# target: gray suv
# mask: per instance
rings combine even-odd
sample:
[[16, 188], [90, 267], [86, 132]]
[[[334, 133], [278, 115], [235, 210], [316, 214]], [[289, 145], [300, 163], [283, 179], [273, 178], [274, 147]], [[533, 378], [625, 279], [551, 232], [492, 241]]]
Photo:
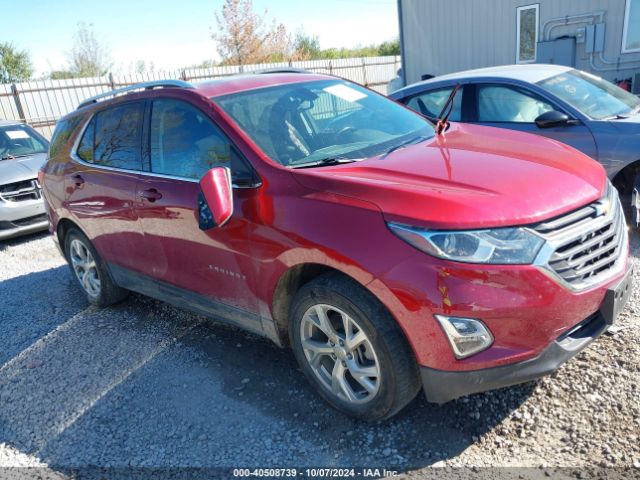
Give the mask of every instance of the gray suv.
[[640, 99], [604, 80], [585, 72], [562, 66], [536, 64], [532, 65], [511, 65], [473, 70], [436, 77], [429, 80], [411, 85], [390, 94], [389, 97], [429, 117], [437, 117], [456, 84], [462, 86], [454, 100], [450, 120], [522, 131], [552, 138], [580, 150], [600, 162], [605, 168], [611, 180], [621, 193], [626, 207], [631, 206], [633, 211], [628, 212], [636, 226], [640, 220], [640, 145]]
[[0, 241], [5, 239], [46, 229], [49, 224], [45, 213], [41, 190], [37, 177], [40, 167], [45, 163], [49, 144], [47, 140], [29, 126], [16, 121], [0, 120]]

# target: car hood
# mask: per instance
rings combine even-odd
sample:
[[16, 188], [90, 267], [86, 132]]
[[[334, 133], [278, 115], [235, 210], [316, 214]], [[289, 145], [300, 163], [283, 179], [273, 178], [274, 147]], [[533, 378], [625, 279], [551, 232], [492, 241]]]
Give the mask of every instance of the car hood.
[[37, 178], [38, 172], [41, 166], [45, 163], [47, 155], [44, 152], [26, 157], [15, 158], [15, 159], [0, 160], [0, 184], [6, 184], [30, 179]]
[[294, 170], [294, 177], [305, 186], [314, 190], [357, 198], [376, 205], [380, 209], [387, 220], [441, 229], [482, 228], [530, 224], [565, 213], [600, 198], [604, 193], [606, 176], [602, 166], [577, 150], [557, 142], [537, 136], [507, 130], [469, 125], [454, 124], [445, 135], [395, 151], [385, 158], [376, 157], [356, 163], [328, 167]]
[[640, 134], [640, 114], [636, 114], [627, 118], [623, 118], [615, 120], [610, 121], [611, 126], [612, 125], [623, 134]]

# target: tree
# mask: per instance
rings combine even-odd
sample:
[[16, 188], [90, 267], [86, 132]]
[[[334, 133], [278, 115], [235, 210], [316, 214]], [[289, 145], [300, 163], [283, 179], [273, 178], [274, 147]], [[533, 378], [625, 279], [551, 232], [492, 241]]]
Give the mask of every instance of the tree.
[[50, 74], [50, 79], [53, 80], [71, 79], [75, 77], [74, 73], [68, 70], [52, 70]]
[[222, 10], [215, 15], [218, 28], [211, 36], [217, 43], [217, 49], [223, 64], [241, 65], [286, 60], [291, 54], [291, 42], [284, 26], [273, 21], [270, 25], [266, 25], [266, 11], [261, 15], [254, 12], [252, 0], [225, 0]]
[[401, 54], [400, 43], [399, 39], [397, 38], [391, 41], [386, 41], [382, 43], [377, 47], [378, 55], [383, 56], [393, 56]]
[[29, 53], [23, 50], [18, 50], [12, 43], [6, 42], [0, 42], [0, 83], [11, 83], [24, 81], [30, 79], [33, 73], [33, 68]]
[[72, 50], [68, 55], [70, 66], [69, 70], [75, 77], [89, 77], [102, 76], [106, 74], [111, 66], [111, 59], [107, 48], [98, 41], [93, 31], [93, 25], [82, 22], [77, 23], [77, 30], [74, 36], [74, 42]]
[[134, 67], [133, 69], [135, 74], [144, 74], [146, 70], [146, 64], [144, 60], [139, 60], [135, 62]]
[[214, 67], [218, 65], [217, 64], [214, 60], [204, 60], [198, 64], [194, 64], [186, 68], [191, 69], [209, 69]]
[[149, 61], [148, 63], [144, 60], [141, 59], [131, 64], [129, 70], [136, 74], [154, 73], [155, 69], [155, 65], [153, 61]]
[[321, 58], [322, 51], [320, 45], [318, 37], [314, 35], [309, 35], [300, 30], [296, 34], [293, 44], [293, 60], [308, 60]]

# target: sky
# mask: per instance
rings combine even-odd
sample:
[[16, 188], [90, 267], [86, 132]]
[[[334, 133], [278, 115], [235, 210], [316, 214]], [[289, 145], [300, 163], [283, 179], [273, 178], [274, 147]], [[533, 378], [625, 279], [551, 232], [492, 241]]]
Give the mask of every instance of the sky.
[[[63, 69], [67, 62], [67, 53], [72, 49], [73, 35], [80, 20], [92, 24], [95, 35], [109, 50], [115, 73], [128, 73], [139, 59], [153, 63], [156, 70], [170, 70], [197, 64], [205, 60], [217, 59], [216, 44], [211, 38], [212, 29], [216, 27], [215, 12], [221, 9], [223, 0], [34, 0], [0, 0], [3, 23], [0, 32], [0, 42], [8, 41], [30, 52], [37, 76], [45, 75], [52, 70]], [[254, 0], [254, 12], [268, 11], [267, 17], [284, 24], [291, 35], [300, 29], [308, 34], [318, 36], [321, 48], [362, 46], [393, 39], [398, 36], [397, 0]]]

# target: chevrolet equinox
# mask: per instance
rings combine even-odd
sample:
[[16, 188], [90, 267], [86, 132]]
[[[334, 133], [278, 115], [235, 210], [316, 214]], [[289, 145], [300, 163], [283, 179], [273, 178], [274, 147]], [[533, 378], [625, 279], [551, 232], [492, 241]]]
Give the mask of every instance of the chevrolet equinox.
[[238, 326], [291, 348], [305, 375], [327, 402], [349, 415], [368, 420], [386, 419], [401, 410], [422, 388], [429, 402], [442, 403], [468, 394], [528, 381], [553, 371], [607, 329], [630, 296], [631, 284], [628, 238], [620, 202], [601, 165], [569, 146], [525, 133], [454, 123], [435, 126], [428, 119], [370, 90], [336, 77], [307, 73], [275, 72], [230, 77], [197, 85], [179, 81], [161, 81], [127, 87], [89, 99], [57, 123], [48, 159], [40, 174], [53, 236], [90, 303], [104, 308], [135, 291]]

